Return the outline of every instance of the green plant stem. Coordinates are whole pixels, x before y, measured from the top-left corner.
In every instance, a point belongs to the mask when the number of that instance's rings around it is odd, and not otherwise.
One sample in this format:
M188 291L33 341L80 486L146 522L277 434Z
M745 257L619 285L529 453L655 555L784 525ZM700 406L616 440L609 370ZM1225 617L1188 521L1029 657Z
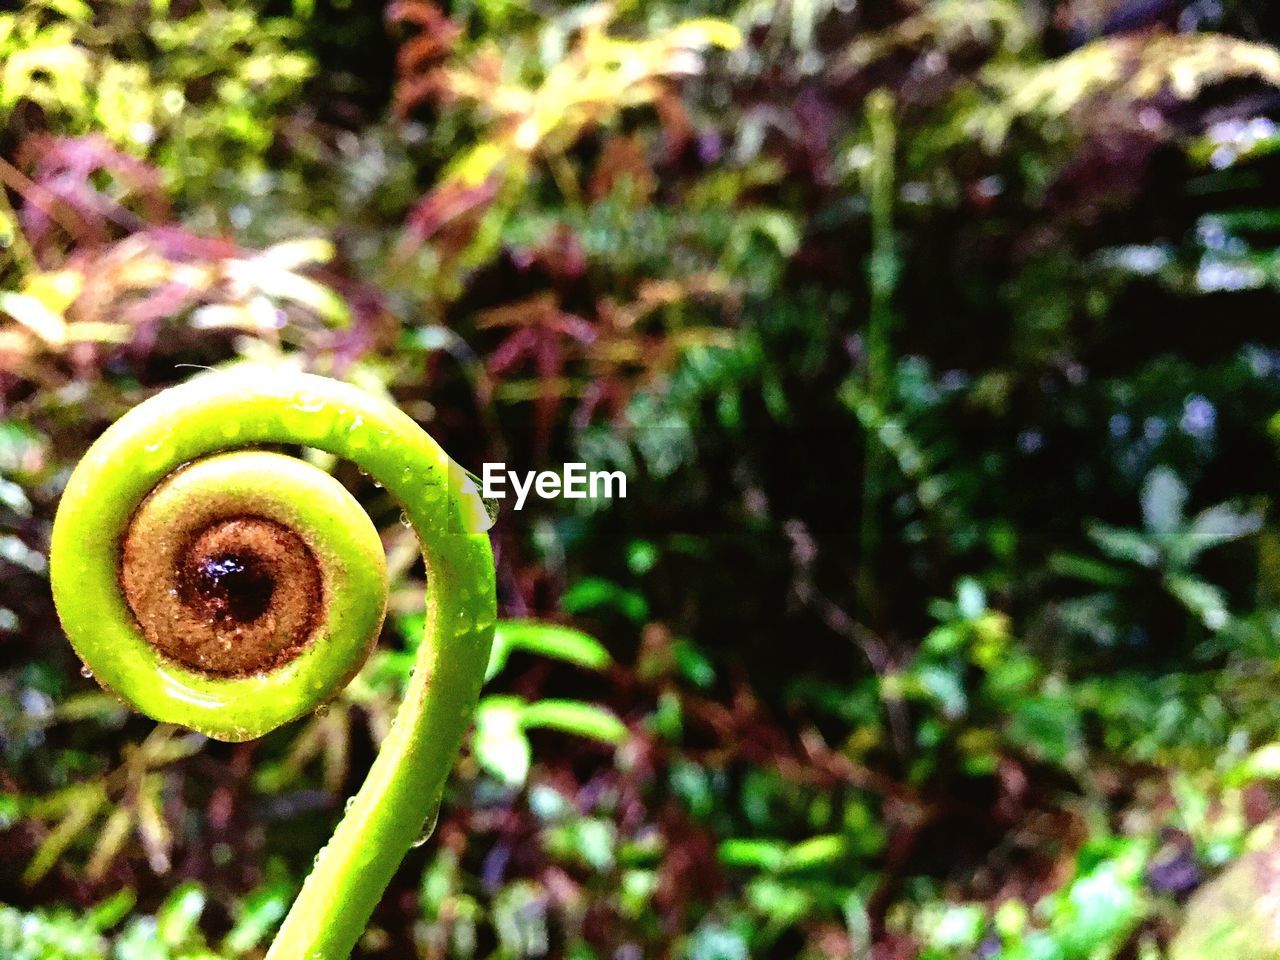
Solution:
M349 955L404 854L433 826L443 791L482 684L492 638L496 610L494 569L483 502L462 483L463 473L419 426L393 406L344 383L269 369L207 374L163 393L132 410L100 437L70 478L52 533L51 574L58 610L70 640L104 685L120 690L123 654L145 643L121 592L117 567L120 539L138 505L156 485L180 466L224 451L267 444L294 444L318 448L350 460L376 480L400 503L420 540L427 571L425 635L405 697L368 776L316 862L268 954L269 960L341 960ZM259 678L209 678L197 689L172 664L152 662L154 675L144 687L146 713L208 732L227 727L228 702L219 698L220 684L250 684ZM312 523L325 524L329 507L319 502L303 509ZM228 694L238 708L247 709L252 697ZM263 717L250 714L244 723L255 730ZM322 699L338 691L316 690Z

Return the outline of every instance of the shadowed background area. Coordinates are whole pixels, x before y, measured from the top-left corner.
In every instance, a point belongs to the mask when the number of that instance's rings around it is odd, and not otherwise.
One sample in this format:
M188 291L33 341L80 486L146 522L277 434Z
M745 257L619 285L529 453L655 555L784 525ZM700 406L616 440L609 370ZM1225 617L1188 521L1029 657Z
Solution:
M391 398L470 470L495 461L522 473L576 463L627 474L626 499L507 499L494 530L501 620L489 680L433 837L405 860L358 949L358 960L474 958L983 960L1277 960L1273 828L1280 809L1280 322L1280 9L1261 0L657 0L614 3L43 0L0 6L0 956L26 960L257 960L387 730L422 632L423 567L398 503L351 465L301 450L355 493L382 533L393 591L381 645L352 685L326 709L251 743L222 744L138 717L84 675L55 618L46 574L50 523L71 468L97 434L143 399L206 368L247 361L332 375ZM288 596L246 559L213 550L188 585L234 626Z

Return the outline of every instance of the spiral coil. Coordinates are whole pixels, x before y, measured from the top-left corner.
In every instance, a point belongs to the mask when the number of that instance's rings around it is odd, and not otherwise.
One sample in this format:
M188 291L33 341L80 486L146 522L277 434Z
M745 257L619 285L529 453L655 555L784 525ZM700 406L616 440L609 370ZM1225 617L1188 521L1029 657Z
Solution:
M361 666L376 640L386 607L387 571L377 531L353 497L329 474L299 459L259 448L277 445L312 447L354 462L398 500L421 543L427 574L425 635L403 703L366 780L322 853L268 955L271 960L340 960L348 955L396 867L434 814L478 695L493 635L496 605L488 510L466 475L416 423L385 401L334 380L299 373L243 369L203 375L159 394L127 413L95 442L72 474L55 518L49 562L55 602L67 636L98 681L150 716L229 741L257 737L335 697Z

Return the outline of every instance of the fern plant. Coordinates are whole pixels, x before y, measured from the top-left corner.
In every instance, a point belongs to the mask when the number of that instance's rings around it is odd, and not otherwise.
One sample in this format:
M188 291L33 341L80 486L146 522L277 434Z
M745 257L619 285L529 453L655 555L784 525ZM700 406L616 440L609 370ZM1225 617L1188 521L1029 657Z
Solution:
M427 573L425 633L406 694L374 765L308 878L268 955L273 960L337 960L348 955L404 854L432 829L446 779L483 683L495 624L495 584L486 507L460 470L408 416L357 389L320 377L254 369L200 376L141 404L110 428L90 449L68 482L53 528L50 573L58 611L69 639L99 682L154 718L230 741L254 738L327 702L354 675L377 637L386 605L386 567L376 530L354 499L327 472L281 454L241 448L273 444L302 444L350 458L398 499L421 542Z

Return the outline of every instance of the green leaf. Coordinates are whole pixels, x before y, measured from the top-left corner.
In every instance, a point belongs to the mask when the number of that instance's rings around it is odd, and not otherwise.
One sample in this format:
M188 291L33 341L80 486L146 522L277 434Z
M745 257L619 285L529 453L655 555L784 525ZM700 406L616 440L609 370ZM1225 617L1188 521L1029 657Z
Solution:
M729 867L775 870L781 867L786 860L787 848L785 844L775 840L740 838L726 840L721 843L718 850L720 862Z
M957 610L963 618L970 620L977 619L986 609L986 599L985 592L980 583L971 577L962 577L957 584Z
M780 868L787 872L796 872L829 866L837 862L845 855L847 848L845 838L837 833L812 837L794 845L786 853Z
M926 664L914 669L914 679L921 692L937 704L948 719L957 719L965 713L968 705L967 698L961 679L955 672L943 666Z
M1197 515L1191 525L1190 533L1194 538L1194 552L1197 554L1216 546L1252 535L1261 529L1263 518L1260 512L1241 512L1233 508L1228 504L1218 504L1203 511Z
M1230 622L1230 614L1227 608L1225 595L1221 589L1200 579L1185 575L1171 575L1165 578L1166 587L1186 608L1200 618L1206 628L1213 631L1221 630Z
M1160 534L1172 534L1182 525L1188 490L1173 470L1165 466L1158 466L1149 473L1143 485L1140 497L1144 523L1149 531Z
M274 884L254 891L245 900L235 923L223 942L223 950L233 956L238 956L261 944L283 918L293 893L282 884Z
M1112 558L1138 564L1151 569L1159 564L1160 553L1147 536L1137 531L1114 527L1099 523L1089 524L1086 531L1089 537L1107 554Z
M561 608L566 612L572 614L601 609L613 609L634 623L641 623L648 617L648 605L642 595L603 578L587 577L575 582L561 598Z
M158 936L163 943L171 947L179 947L190 939L203 912L206 902L206 896L202 887L193 881L182 884L168 896L156 914Z
M558 860L582 863L601 873L612 868L616 860L616 850L618 845L617 828L610 820L603 818L580 817L546 830L545 842L547 851Z
M680 675L696 687L707 689L715 682L716 674L715 669L710 660L692 642L682 638L674 642L673 649L676 666Z
M518 697L495 696L482 699L477 708L475 722L476 729L473 741L473 752L478 763L487 771L509 786L519 786L525 782L531 763L531 749L522 727L522 716L526 703Z
M549 657L594 670L603 670L611 664L612 660L608 652L600 642L586 633L569 627L553 624L519 620L500 620L496 627L491 655L486 674L486 681L500 672L512 652L521 651Z
M1275 741L1264 745L1253 751L1245 760L1238 764L1228 773L1226 779L1230 786L1242 786L1256 780L1280 780L1280 741Z
M579 701L548 699L526 705L520 715L520 722L524 728L549 728L579 735L615 745L622 742L627 736L627 727L610 711L600 706Z
M23 815L22 797L17 794L0 794L0 831L10 829Z
M1066 553L1054 553L1049 558L1048 564L1051 571L1061 576L1077 579L1102 587L1121 587L1127 585L1131 579L1130 573L1111 564L1078 554Z
M1133 844L1113 858L1104 860L1074 881L1057 903L1052 925L1069 957L1110 957L1141 918L1144 908L1143 875L1145 854L1140 844Z
M1028 750L1032 755L1061 765L1080 748L1082 736L1078 717L1074 705L1063 696L1045 695L1026 699L1016 705L1007 729L1007 736L1011 742Z
M100 783L91 783L69 794L70 800L67 812L43 840L23 874L23 882L27 884L37 883L52 869L62 855L90 826L101 809L108 804L106 793Z
M103 931L111 929L123 920L133 908L136 902L136 896L133 891L125 889L119 892L92 907L87 916L88 923L96 930Z
M986 913L982 906L977 904L945 904L929 919L931 928L927 934L927 940L930 947L949 951L971 950L978 945L986 925Z
M627 562L628 568L633 574L640 576L650 571L656 563L658 558L658 549L651 541L638 539L633 541L628 545L627 554Z

